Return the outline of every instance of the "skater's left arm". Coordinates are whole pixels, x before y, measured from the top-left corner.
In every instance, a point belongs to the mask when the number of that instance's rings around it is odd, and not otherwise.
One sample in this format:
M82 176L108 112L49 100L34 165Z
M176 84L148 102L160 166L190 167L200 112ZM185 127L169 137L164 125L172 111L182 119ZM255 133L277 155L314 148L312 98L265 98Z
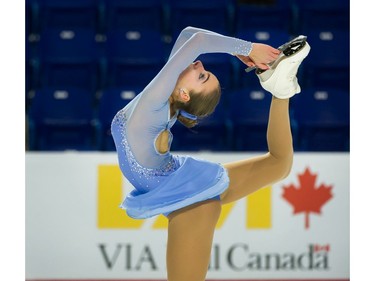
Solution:
M274 48L271 46L265 44L257 43L253 43L253 48L249 56L237 55L235 56L239 59L246 65L249 67L257 67L264 70L269 69L269 68L268 64L276 60L280 52L279 50Z

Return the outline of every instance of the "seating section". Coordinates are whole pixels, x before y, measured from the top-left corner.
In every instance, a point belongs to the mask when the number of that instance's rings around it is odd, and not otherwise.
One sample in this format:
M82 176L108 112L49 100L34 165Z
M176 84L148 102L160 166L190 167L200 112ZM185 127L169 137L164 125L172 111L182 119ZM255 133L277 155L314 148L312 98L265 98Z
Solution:
M293 28L296 33L303 33L314 30L329 30L334 29L349 30L350 22L349 24L350 15L350 0L316 0L312 1L300 0L294 0L296 12L295 15L296 18L293 23Z
M296 145L301 151L349 151L349 136L350 118L349 91L335 88L306 88L301 94L296 96L291 102L292 111L295 119L298 123L297 127L295 131L298 141Z
M105 18L103 30L107 31L114 30L128 30L151 29L160 32L164 31L165 24L163 15L164 7L163 1L159 0L108 0L103 3L104 8Z
M168 0L168 15L170 23L169 27L172 34L177 33L187 26L194 26L207 29L228 35L232 31L233 5L232 0L218 0L212 1L190 0L189 1L183 0Z
M349 45L350 47L349 34L347 31L335 29L328 30L314 30L306 33L309 43L312 48L310 53L303 65L303 86L314 87L338 87L344 89L349 89L350 76Z
M239 0L235 2L236 7L235 12L235 16L234 20L235 30L254 29L277 29L282 31L291 32L292 26L292 12L293 10L290 4L290 0L266 0L262 1L256 0Z
M291 100L291 119L295 151L349 151L349 105L350 65L349 0L322 1L286 0L219 0L215 1L181 0L25 0L25 98L30 150L63 150L67 149L113 151L115 147L110 132L110 126L113 116L143 89L163 67L180 31L187 26L205 28L222 34L277 47L301 34L306 35L311 48L309 55L299 69L297 77L303 92ZM262 89L254 72L245 72L246 66L235 57L224 54L202 54L197 59L201 60L206 68L218 77L222 90L222 99L215 112L192 129L187 129L177 121L172 130L174 137L172 150L189 151L211 150L216 151L267 151L266 133L271 95Z
M249 150L266 151L267 149L266 135L269 109L271 100L271 95L258 86L259 87L242 88L229 93L229 100L228 100L231 125L232 130L231 135L231 139L232 149L236 151L245 151Z
M92 97L89 91L81 89L67 88L43 88L35 92L28 115L29 133L30 143L29 145L31 150L43 150L47 151L56 150L92 150L97 148L99 136L97 126L95 122L95 117Z
M145 87L162 68L166 61L165 47L161 37L160 33L153 30L132 30L128 31L122 30L114 30L107 33L107 39L105 43L105 56L103 60L106 68L105 86L140 86Z
M100 0L52 0L54 1L46 0L27 0L37 2L39 16L38 30L41 31L47 28L62 28L66 29L69 28L73 29L78 28L88 28L95 29L99 28L100 18Z
M91 91L95 91L98 86L99 76L99 47L95 39L95 31L90 29L71 29L51 28L43 30L40 34L40 40L38 43L37 56L35 59L37 62L36 72L38 73L38 83L41 88L48 87L71 87L84 88Z

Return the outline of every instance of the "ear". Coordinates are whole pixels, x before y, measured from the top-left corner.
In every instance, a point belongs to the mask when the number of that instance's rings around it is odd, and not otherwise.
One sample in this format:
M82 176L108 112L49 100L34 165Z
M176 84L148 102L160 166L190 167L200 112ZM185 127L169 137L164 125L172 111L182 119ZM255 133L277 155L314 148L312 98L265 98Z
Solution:
M188 91L184 88L180 88L179 93L180 97L183 102L188 102L190 100L190 96Z

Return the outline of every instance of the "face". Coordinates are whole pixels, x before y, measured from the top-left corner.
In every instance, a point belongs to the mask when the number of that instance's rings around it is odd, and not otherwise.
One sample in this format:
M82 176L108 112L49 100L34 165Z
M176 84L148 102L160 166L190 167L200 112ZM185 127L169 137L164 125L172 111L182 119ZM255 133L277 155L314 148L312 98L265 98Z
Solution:
M180 75L176 84L177 88L181 88L185 89L189 92L203 93L209 93L218 88L219 82L217 78L214 74L210 72L205 70L203 65L201 61L196 61L188 66Z

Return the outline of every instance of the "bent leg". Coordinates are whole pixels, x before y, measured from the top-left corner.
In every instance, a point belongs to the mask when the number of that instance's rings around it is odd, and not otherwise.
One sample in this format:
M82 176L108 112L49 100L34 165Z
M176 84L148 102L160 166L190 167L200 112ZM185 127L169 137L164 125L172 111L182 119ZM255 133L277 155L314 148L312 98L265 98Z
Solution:
M293 148L289 117L289 99L278 99L273 96L271 104L267 134L267 140L269 151L267 154L258 157L230 163L224 165L228 172L230 180L230 184L228 188L221 196L223 204L238 200L256 191L261 188L276 182L286 177L290 171L293 159Z
M169 220L168 231L167 256L167 263L168 281L204 281L208 269L214 232L215 227L221 212L221 202L217 200L208 200L182 209L172 213L168 216Z

